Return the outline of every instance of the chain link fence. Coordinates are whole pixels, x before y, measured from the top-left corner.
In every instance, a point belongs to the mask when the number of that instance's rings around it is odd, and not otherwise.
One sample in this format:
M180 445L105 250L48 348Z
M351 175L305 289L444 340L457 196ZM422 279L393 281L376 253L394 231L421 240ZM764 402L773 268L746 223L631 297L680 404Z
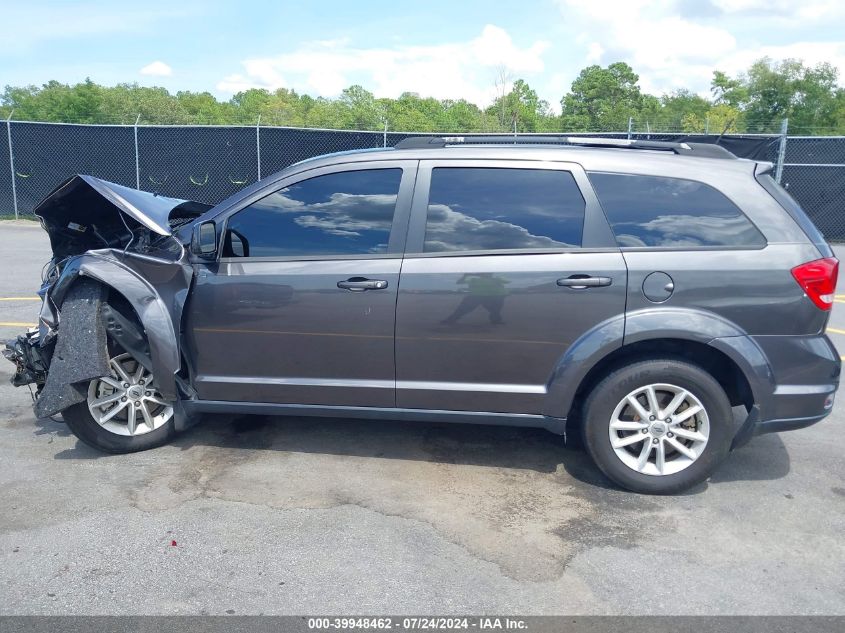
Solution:
M36 204L61 182L79 172L128 186L168 196L215 204L251 183L299 161L325 153L391 146L408 136L427 136L432 134L384 131L358 131L259 126L190 126L65 124L5 121L6 142L0 150L0 217L31 217ZM829 240L845 240L845 137L817 137L774 135L693 135L677 133L653 133L617 132L579 135L657 140L718 142L739 156L776 163L783 183ZM501 134L503 141L513 139L514 134Z
M830 240L845 241L845 137L818 137L796 136L787 138L785 148L781 183L802 206L825 236Z

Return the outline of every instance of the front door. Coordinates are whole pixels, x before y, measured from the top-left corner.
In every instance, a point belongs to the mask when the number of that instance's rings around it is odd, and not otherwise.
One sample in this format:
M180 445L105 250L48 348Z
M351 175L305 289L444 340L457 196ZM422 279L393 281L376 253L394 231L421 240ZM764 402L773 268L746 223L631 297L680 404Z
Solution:
M584 173L579 165L558 162L437 160L420 162L397 306L397 407L535 414L544 413L547 386L557 364L574 340L602 321L624 315L627 273L625 263Z
M370 163L353 163L308 171L286 179L261 199L235 212L225 220L223 246L219 262L197 265L195 286L189 305L187 327L195 368L195 385L201 400L383 407L395 407L394 324L399 272L417 161L383 161Z

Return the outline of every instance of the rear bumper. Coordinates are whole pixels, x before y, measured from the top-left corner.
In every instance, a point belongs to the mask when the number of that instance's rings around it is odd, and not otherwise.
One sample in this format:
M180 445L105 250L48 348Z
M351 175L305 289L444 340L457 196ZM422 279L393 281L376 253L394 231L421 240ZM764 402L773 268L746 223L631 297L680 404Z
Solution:
M826 335L808 336L760 336L752 337L767 359L773 385L765 396L759 398L748 419L736 435L734 446L742 445L755 435L800 429L818 423L831 413L839 384L841 365L840 355Z
M777 428L779 421L786 420L821 419L828 414L832 406L831 396L836 392L839 384L841 368L840 355L826 334L807 336L757 336L753 338L767 358L773 381L773 389L765 400L760 402L761 421L770 422Z
M830 414L830 409L823 414L808 417L796 418L779 419L764 421L758 421L754 426L754 435L758 435L777 432L802 429L813 425L821 421Z
M748 443L754 436L772 433L802 429L813 425L821 421L829 415L832 410L832 406L822 413L805 417L801 417L760 420L760 409L759 405L754 405L745 421L736 432L732 441L731 450L741 447Z

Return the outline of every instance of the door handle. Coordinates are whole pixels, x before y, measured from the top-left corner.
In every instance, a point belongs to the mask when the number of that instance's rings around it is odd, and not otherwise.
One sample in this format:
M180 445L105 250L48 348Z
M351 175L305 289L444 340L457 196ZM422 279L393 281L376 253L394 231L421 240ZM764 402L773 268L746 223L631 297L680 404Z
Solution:
M608 277L593 277L588 275L576 274L566 278L557 279L557 285L574 289L584 289L592 287L599 287L610 286L612 283L612 278Z
M388 282L385 280L375 280L362 277L353 277L346 280L338 281L337 286L338 288L356 292L360 292L368 290L373 290L384 289L388 287Z

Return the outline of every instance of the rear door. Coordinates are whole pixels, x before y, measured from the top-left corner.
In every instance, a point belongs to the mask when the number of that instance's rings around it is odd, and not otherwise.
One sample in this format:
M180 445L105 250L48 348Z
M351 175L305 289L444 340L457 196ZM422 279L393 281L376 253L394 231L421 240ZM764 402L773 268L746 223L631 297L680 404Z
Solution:
M581 166L570 163L529 161L499 161L435 160L420 162L398 295L396 354L398 407L542 414L548 382L559 359L577 338L604 319L625 314L626 266Z

